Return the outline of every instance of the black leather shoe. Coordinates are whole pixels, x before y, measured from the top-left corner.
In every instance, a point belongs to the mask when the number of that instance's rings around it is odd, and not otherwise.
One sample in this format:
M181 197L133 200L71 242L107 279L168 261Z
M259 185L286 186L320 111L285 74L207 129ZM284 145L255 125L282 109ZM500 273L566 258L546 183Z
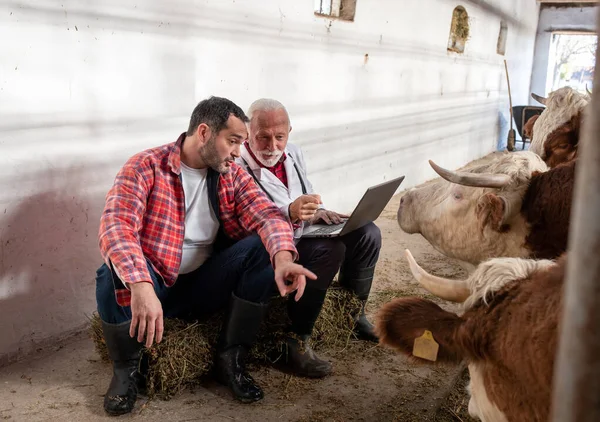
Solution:
M361 312L356 320L354 329L354 333L358 339L365 340L377 343L380 342L374 331L374 327L368 320L365 314Z
M310 336L297 336L291 335L286 340L286 348L285 363L294 374L301 376L312 378L321 378L329 375L332 371L332 367L331 363L319 358L309 344Z

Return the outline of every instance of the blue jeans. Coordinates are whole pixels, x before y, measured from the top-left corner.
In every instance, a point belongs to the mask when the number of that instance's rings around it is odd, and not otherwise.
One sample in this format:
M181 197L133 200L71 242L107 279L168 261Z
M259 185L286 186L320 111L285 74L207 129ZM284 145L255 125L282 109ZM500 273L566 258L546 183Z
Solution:
M269 255L257 234L252 235L213 255L195 271L180 276L172 287L165 286L161 278L148 266L156 294L162 305L164 318L175 318L192 319L210 315L226 307L233 293L238 297L254 303L266 303L277 291ZM96 281L96 297L99 316L105 323L120 324L131 320L131 307L122 307L116 302L115 287L121 288L122 283L114 272L105 263L97 270Z

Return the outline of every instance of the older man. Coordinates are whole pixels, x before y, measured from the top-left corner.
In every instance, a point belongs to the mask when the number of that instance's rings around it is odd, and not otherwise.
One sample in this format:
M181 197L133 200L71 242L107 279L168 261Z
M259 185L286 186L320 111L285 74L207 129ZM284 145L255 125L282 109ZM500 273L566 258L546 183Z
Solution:
M244 143L238 163L250 173L258 184L291 220L295 228L298 252L301 260L303 254L342 248L344 253L339 276L340 284L356 294L363 304L360 311L355 317L356 322L355 331L358 338L374 341L378 340L373 331L373 326L366 318L365 307L371 288L376 263L378 259L381 246L381 234L377 226L371 223L344 236L329 239L307 238L300 239L304 226L319 222L338 224L346 216L325 208L307 177L307 172L303 154L299 147L287 142L292 128L287 110L281 103L272 99L259 99L250 106L248 114L250 121L250 134L249 141ZM329 265L333 268L339 264L332 260Z
M99 231L100 249L105 262L97 271L96 291L98 310L109 355L113 362L113 377L105 397L104 406L107 414L118 415L130 412L136 402L139 377L138 368L142 346L162 341L164 317L194 318L212 313L229 306L218 345L216 368L219 381L228 386L241 402L258 401L264 394L245 369L246 356L255 339L269 300L278 289L282 297L296 291L295 300L302 300L307 277L314 280L316 275L294 262L298 255L289 221L255 184L250 176L232 161L240 155L240 146L247 137L246 116L238 106L224 98L212 97L200 102L193 111L187 132L182 133L175 142L144 151L131 157L119 172L107 196ZM328 372L329 367L291 341L298 372ZM305 315L291 314L291 319L299 327L303 327Z

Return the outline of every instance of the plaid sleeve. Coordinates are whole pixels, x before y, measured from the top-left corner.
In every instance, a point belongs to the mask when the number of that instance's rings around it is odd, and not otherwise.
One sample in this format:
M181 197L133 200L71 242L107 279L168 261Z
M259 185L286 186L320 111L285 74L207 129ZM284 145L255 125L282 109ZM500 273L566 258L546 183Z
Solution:
M134 283L142 281L151 282L151 279L140 243L139 231L141 230L148 192L146 183L137 171L125 165L117 175L113 186L107 194L105 207L101 217L99 233L99 243L102 256L107 265L112 265L119 278L125 283Z
M272 261L277 252L284 250L291 251L295 261L299 257L294 243L292 226L288 219L255 183L249 174L238 167L235 184L235 199L236 213L244 230L251 232L257 232L270 255Z

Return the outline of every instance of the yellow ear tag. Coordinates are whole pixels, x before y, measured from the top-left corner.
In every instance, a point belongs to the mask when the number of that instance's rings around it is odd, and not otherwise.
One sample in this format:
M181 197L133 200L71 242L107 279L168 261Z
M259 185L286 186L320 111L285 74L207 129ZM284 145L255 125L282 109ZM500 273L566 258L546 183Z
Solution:
M422 336L415 339L412 354L417 357L431 361L435 362L437 360L437 356L439 348L439 344L435 341L432 334L430 330L425 330Z

